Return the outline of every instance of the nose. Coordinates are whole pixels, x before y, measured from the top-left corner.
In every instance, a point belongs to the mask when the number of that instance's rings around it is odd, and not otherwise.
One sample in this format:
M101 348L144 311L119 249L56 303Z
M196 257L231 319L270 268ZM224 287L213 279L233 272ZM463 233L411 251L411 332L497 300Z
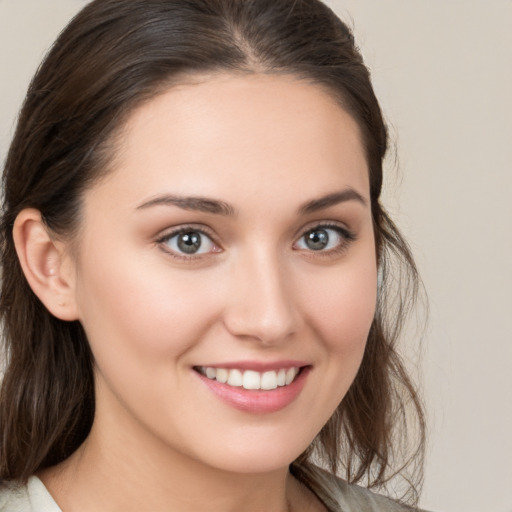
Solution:
M228 292L229 297L224 312L224 323L228 331L234 336L248 340L253 340L264 345L273 346L284 342L293 336L299 328L300 319L289 271L284 262L279 260L278 256L266 251L240 258L230 274Z

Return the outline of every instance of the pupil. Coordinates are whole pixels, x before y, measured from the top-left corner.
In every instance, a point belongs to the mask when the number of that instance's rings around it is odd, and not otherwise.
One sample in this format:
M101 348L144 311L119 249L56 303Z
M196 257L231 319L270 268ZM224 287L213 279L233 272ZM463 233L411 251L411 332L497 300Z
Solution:
M201 241L200 234L193 232L185 233L179 235L178 244L179 249L185 253L190 254L197 252L201 245Z
M328 233L324 230L316 230L309 232L306 236L306 244L310 249L315 250L320 250L325 248L329 242L329 238Z

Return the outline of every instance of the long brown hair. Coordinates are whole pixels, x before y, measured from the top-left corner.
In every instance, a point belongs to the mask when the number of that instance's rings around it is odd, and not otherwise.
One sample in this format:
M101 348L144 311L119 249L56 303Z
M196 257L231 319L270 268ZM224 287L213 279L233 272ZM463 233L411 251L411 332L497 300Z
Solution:
M61 322L47 311L28 286L15 253L12 231L13 222L22 208L38 208L48 228L60 236L71 237L79 226L82 194L107 170L115 152L116 135L134 108L189 75L221 71L253 73L287 73L303 78L327 89L356 120L362 132L370 176L370 195L381 279L377 308L360 371L343 401L308 450L291 465L292 472L312 487L316 486L308 472L312 459L321 460L334 472L343 470L347 480L378 488L398 473L406 476L413 501L421 476L425 424L420 401L395 348L408 305L413 302L419 280L409 248L379 202L382 183L382 166L388 143L386 127L367 71L349 28L318 0L94 0L77 15L59 37L31 83L8 155L3 176L4 198L0 235L3 276L0 300L6 367L0 394L0 479L25 481L32 473L65 460L87 437L94 417L93 358L80 322ZM416 443L405 443L411 416L418 428ZM414 415L407 413L411 404Z

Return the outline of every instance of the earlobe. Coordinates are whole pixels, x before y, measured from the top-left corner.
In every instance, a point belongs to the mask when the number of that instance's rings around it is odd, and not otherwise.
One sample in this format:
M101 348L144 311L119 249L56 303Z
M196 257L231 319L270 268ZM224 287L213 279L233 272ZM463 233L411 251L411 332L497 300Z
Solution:
M29 208L21 211L16 218L13 229L13 237L17 253L22 269L31 288L48 310L57 318L67 321L72 321L78 319L75 296L75 284L73 275L69 268L71 261L65 249L65 244L54 239L42 219L41 214L38 210Z

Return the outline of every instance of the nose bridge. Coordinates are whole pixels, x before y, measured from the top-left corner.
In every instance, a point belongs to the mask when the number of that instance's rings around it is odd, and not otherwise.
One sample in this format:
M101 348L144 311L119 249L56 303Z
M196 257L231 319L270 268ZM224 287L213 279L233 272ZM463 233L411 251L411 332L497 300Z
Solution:
M226 326L232 334L256 339L265 344L275 344L286 339L296 330L298 317L288 270L284 261L275 248L261 247L240 255L235 264L230 283L230 302L225 315Z

